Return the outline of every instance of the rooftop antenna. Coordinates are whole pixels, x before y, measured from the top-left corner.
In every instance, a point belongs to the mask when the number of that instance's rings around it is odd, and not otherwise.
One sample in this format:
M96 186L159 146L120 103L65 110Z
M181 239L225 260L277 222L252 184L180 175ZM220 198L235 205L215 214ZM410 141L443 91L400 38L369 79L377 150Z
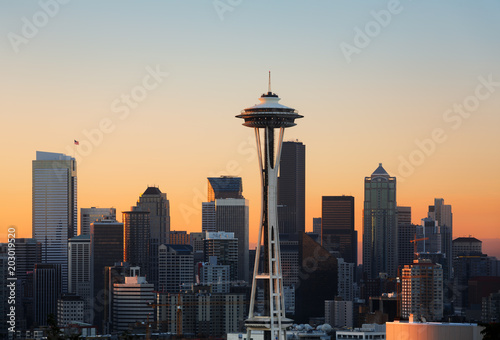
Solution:
M269 71L269 78L268 89L268 93L271 93L271 71Z

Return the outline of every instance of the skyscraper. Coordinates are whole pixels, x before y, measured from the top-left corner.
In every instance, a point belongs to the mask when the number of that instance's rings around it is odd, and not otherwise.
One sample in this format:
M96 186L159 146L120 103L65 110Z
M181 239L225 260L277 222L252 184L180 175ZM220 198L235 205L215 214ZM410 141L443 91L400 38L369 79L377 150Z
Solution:
M90 235L79 235L68 240L68 261L69 265L68 270L68 292L76 294L82 298L84 307L84 322L92 323L92 317L91 311L92 305L92 289L91 272L90 239Z
M141 210L139 207L132 207L131 211L123 212L124 234L124 261L129 263L132 266L137 266L141 268L142 273L149 277L150 239L150 212Z
M354 291L353 287L354 279L354 270L355 266L354 263L349 263L344 261L342 258L337 259L338 267L338 279L337 283L338 291L338 295L345 301L354 301Z
M8 267L9 269L8 260L8 243L4 243L0 245L0 298L4 301L0 306L0 336L3 338L8 338L8 328L19 325L19 322L15 323L11 325L7 323L10 319L11 315L13 314L15 319L17 312L15 310L14 313L10 312L10 307L8 303L9 299L10 287L12 285L16 285L16 282L9 282Z
M17 327L20 329L27 329L31 326L33 318L33 313L27 306L33 306L32 280L30 285L28 281L29 272L32 274L36 263L41 263L42 261L41 243L32 238L16 238L15 242L16 262L16 278L16 321L18 321Z
M100 302L105 294L104 288L105 284L105 267L114 265L115 263L123 261L124 235L123 224L114 220L104 220L91 223L91 241L90 245L91 253L91 271L93 286L92 294L94 303ZM100 323L103 319L103 310L94 305L93 309L95 313L94 318L94 324L102 330L102 326Z
M440 229L435 220L428 218L422 218L421 221L421 225L417 226L417 238L426 238L418 243L418 252L441 253L441 238Z
M411 213L411 207L397 206L397 238L398 260L398 264L399 268L403 268L406 265L412 264L415 258L414 251L414 245L411 241L415 239L415 237L417 230L417 225L412 224Z
M196 274L198 277L200 285L210 286L210 291L213 293L222 293L226 294L230 292L231 279L230 276L230 265L226 265L218 264L217 256L210 256L207 262L198 263L198 269Z
M216 199L215 203L216 207L216 224L218 231L222 231L234 233L234 237L238 240L238 280L249 281L249 209L248 200L241 198L227 198L225 199Z
M319 218L313 218L313 233L320 235L321 235L321 217L317 217Z
M379 273L386 273L392 277L396 277L397 265L397 229L396 178L389 175L385 170L380 163L378 168L372 173L370 177L365 177L365 190L363 232L363 263L364 271L370 280L379 276Z
M158 291L172 293L177 293L181 291L183 285L189 285L193 283L194 271L194 265L193 250L190 245L172 245L164 244L159 246L159 286Z
M452 274L453 252L452 253L453 228L452 209L451 205L444 205L444 199L440 198L435 198L433 206L429 206L428 217L436 221L438 226L441 237L441 251L445 256L446 266L443 267L445 281L451 278Z
M402 206L397 206L397 219L398 225L405 224L412 224L411 207L403 206Z
M398 237L398 266L401 268L407 265L412 264L415 257L414 245L411 241L415 239L415 237L417 230L417 225L409 223L404 223L402 224L398 224L398 229L397 233Z
M149 283L153 283L156 289L158 286L158 248L160 244L169 244L170 220L170 208L166 193L162 193L158 187L148 187L140 197L136 205L144 211L150 211L150 238L149 275L147 279Z
M208 202L216 201L214 199L237 198L243 198L242 193L242 181L241 177L225 176L219 177L208 177Z
M67 289L67 281L68 259L67 247L68 239L77 235L77 171L75 159L65 154L36 151L36 159L32 163L32 237L42 243L42 263L48 263L61 264L62 276L62 288L65 293Z
M354 197L350 196L322 196L322 216L321 220L322 230L321 238L323 247L329 251L338 252L340 257L344 259L345 262L357 264L357 232L354 228Z
M218 265L228 265L230 269L230 274L229 276L231 281L236 281L238 278L238 240L234 237L234 233L222 232L207 232L204 242L204 261L209 262L211 257L216 257Z
M90 235L90 223L106 218L111 219L116 219L116 208L100 208L93 207L89 208L80 208L80 235Z
M280 233L293 234L300 234L305 232L305 146L302 142L294 141L283 142L280 162L278 182L278 221Z
M243 280L248 282L249 268L249 210L248 201L242 196L242 181L240 177L225 176L208 178L208 202L202 203L202 227L204 232L215 231L221 231L234 233L234 237L238 240L238 280Z
M35 263L41 263L42 261L41 243L35 239L31 238L16 238L15 242L16 254L16 275L18 284L20 280L25 281L28 271L33 271Z
M145 277L136 276L125 277L125 283L113 283L112 305L113 314L112 328L114 332L122 332L128 330L130 325L139 322L146 322L149 316L153 316L153 310L150 304L155 302L154 285L147 282Z
M35 267L33 276L34 276L33 288L34 292L34 300L35 322L38 325L47 325L48 315L50 314L57 315L57 300L61 295L61 264L36 264Z
M423 317L429 321L440 321L443 316L443 272L440 264L434 264L429 260L415 260L413 264L409 265L405 265L402 271L402 317L407 318L413 313L418 320Z
M216 201L213 201L209 202L202 202L202 232L217 232L216 223L215 202Z

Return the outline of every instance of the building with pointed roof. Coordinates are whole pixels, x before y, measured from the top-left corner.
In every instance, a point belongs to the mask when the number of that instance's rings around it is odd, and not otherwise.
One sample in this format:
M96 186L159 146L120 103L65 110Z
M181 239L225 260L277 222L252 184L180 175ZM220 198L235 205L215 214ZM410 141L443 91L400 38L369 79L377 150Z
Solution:
M372 173L370 177L365 177L365 190L363 232L363 263L364 271L368 279L373 279L378 277L381 273L385 273L392 277L396 277L397 265L397 214L396 191L396 178L390 176L380 162L378 168Z
M158 288L158 247L162 244L168 244L170 239L169 235L170 231L170 206L166 193L162 193L159 187L149 186L139 198L136 206L143 211L149 212L150 239L149 242L149 263L146 274L148 282L154 284L156 289Z

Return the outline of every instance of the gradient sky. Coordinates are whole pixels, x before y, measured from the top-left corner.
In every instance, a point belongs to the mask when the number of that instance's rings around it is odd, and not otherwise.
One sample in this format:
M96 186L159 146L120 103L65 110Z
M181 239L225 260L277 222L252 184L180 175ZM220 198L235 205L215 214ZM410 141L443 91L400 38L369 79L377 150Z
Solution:
M224 174L242 176L245 197L250 200L250 239L255 243L260 205L260 185L252 131L234 117L244 108L256 104L260 95L267 90L267 71L272 70L272 90L282 98L281 104L296 108L305 117L285 133L285 140L298 139L306 144L306 229L312 229L312 218L321 216L321 195L354 195L356 202L356 227L361 238L362 222L363 180L382 162L387 171L398 178L397 205L412 206L413 222L418 223L437 196L454 207L454 237L470 235L480 238L500 238L499 208L500 204L500 43L500 3L496 1L311 1L116 1L43 1L0 1L0 133L1 155L0 236L5 239L8 225L18 226L18 237L31 237L31 164L37 150L73 154L73 139L80 140L78 178L78 207L116 207L119 214L131 207L148 185L155 185L168 195L171 206L171 230L201 231L201 202L206 199L206 177ZM138 89L152 68L169 74L143 92ZM135 91L145 97L125 115L122 96ZM89 133L102 124L109 131L85 149ZM425 142L426 155L415 144L433 137L440 142ZM348 59L342 48L358 48ZM472 108L461 116L457 104ZM45 14L40 4L48 3L51 16Z

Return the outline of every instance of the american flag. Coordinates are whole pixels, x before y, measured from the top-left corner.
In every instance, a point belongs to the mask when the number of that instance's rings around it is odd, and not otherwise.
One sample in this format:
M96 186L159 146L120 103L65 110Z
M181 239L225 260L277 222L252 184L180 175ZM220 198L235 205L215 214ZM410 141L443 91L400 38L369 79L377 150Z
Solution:
M74 144L77 145L79 145L79 141L75 140L74 139Z

